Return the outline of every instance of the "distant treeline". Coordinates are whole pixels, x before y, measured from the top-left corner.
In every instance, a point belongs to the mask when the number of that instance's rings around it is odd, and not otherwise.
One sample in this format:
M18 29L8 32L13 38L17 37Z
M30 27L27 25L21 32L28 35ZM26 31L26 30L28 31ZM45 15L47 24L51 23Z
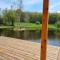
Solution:
M0 25L14 25L14 21L15 22L19 23L17 22L23 22L36 23L40 23L41 25L42 21L42 13L33 12L35 13L29 12L23 12L19 9L15 10L10 10L12 9L8 10L6 9L0 12ZM56 23L60 24L60 13L50 13L49 16L49 24L56 24Z

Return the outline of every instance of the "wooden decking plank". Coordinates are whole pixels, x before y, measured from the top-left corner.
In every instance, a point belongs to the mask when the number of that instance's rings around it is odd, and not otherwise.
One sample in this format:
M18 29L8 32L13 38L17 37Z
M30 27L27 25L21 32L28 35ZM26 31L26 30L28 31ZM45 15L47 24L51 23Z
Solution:
M1 55L0 59L1 57L5 58L2 60L15 60L16 58L17 57L13 57L5 53L0 53L0 57Z
M19 39L12 38L8 37L5 37L1 36L0 39L0 46L1 50L0 55L0 60L2 59L3 60L4 57L5 59L6 60L40 60L40 44L34 43L27 41ZM48 45L47 48L47 60L57 60L58 54L60 48L58 47Z
M58 57L57 55L57 60L60 60L60 50L59 48Z
M24 57L25 55L25 57L29 57L33 59L37 57L35 55L37 54L29 53L26 51L24 51L12 48L8 47L10 48L6 47L4 52L8 52L8 53L20 56L20 55ZM34 56L36 57L31 57ZM0 45L0 47L1 47L1 46ZM38 55L37 56L38 58Z

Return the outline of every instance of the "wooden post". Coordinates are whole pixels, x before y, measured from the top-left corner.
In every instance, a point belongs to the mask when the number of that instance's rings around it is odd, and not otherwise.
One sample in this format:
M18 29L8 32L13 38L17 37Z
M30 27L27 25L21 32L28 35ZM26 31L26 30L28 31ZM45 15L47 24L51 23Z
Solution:
M43 11L42 24L42 28L41 41L41 60L46 60L46 54L47 44L48 32L48 10L49 4L49 0L43 0Z

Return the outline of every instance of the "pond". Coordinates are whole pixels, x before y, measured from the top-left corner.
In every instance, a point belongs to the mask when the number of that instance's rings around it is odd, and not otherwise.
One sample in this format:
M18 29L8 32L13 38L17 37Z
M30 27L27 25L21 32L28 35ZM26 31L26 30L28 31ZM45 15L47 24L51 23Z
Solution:
M41 31L37 30L27 30L19 31L15 31L12 29L0 29L0 36L4 36L11 37L15 38L22 39L34 42L36 43L40 43L41 39L40 40L41 36ZM57 30L49 30L48 35L48 43L49 45L60 46L60 30L56 31Z

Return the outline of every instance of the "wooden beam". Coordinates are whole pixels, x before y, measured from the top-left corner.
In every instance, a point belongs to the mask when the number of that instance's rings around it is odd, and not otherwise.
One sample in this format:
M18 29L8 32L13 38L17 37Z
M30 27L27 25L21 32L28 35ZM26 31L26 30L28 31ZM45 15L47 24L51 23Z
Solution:
M41 59L39 60L46 60L46 56L47 44L48 32L48 10L49 4L49 0L43 0L43 11L42 24L42 28L41 41Z

